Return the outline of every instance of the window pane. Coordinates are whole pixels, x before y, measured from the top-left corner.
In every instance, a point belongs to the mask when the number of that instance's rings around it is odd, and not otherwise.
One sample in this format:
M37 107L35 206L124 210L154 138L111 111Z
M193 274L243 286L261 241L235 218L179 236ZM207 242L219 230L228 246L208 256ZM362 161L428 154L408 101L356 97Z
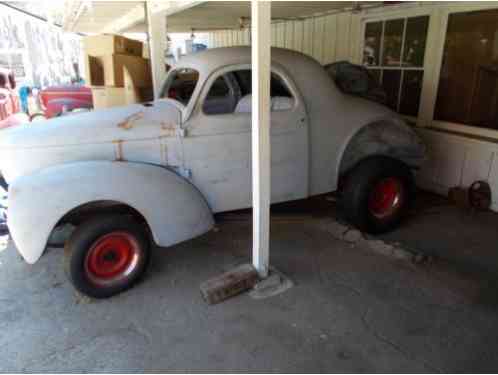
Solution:
M382 86L386 92L387 98L387 105L394 110L397 110L398 97L400 84L401 70L395 69L397 70L383 70L383 80Z
M177 69L169 74L161 93L160 98L169 98L177 100L183 104L187 105L192 95L197 83L199 76L198 72L192 69L185 68L187 69Z
M210 99L217 98L221 98L225 97L229 95L229 88L226 83L222 75L215 80L215 81L211 87L207 95L207 98Z
M434 119L439 120L462 123L469 125L498 129L498 10L487 10L483 11L451 14L448 20L448 26L441 70Z
M250 113L252 109L252 101L251 70L244 69L232 71L216 79L211 86L203 104L203 110L205 114L212 115L216 115L236 113ZM291 110L294 105L294 99L285 81L277 74L272 72L270 84L271 108L271 112Z
M428 16L423 16L408 18L407 22L404 49L404 57L403 66L419 67L423 66L427 33L429 18Z
M365 31L364 45L363 58L363 64L369 66L378 66L380 61L380 49L382 30L382 22L372 22L366 24Z
M399 19L395 20L385 21L385 26L383 46L383 66L400 66L402 39L404 25L405 19Z
M286 97L291 98L292 96L284 81L276 74L272 72L271 76L270 89L270 96L273 97Z
M423 76L423 72L418 70L404 70L403 74L402 93L401 91L400 110L399 108L400 113L416 117L418 114L419 107Z
M205 114L211 115L232 113L234 110L237 103L238 97L235 93L234 81L232 73L227 73L222 76L217 77L210 87L203 104L203 110ZM234 88L232 91L230 87Z

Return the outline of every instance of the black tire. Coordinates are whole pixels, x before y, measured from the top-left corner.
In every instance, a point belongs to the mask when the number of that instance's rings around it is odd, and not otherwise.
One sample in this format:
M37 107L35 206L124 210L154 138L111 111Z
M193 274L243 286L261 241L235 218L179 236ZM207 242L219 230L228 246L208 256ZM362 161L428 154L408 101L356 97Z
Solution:
M413 200L415 188L412 172L406 164L391 158L378 156L366 159L358 164L348 175L345 181L341 197L341 207L347 219L359 229L368 233L375 234L386 232L395 229L406 214ZM388 199L388 205L382 197L380 207L377 198L379 194L378 190L384 188L387 183L395 187L389 191L393 199Z
M46 116L42 113L36 113L30 116L30 122L33 122L42 121L47 119Z
M66 271L73 285L79 292L94 298L108 298L131 288L145 272L149 262L150 254L150 242L143 226L128 215L100 215L92 218L77 227L67 242L65 248L65 255ZM112 266L116 275L112 276Z

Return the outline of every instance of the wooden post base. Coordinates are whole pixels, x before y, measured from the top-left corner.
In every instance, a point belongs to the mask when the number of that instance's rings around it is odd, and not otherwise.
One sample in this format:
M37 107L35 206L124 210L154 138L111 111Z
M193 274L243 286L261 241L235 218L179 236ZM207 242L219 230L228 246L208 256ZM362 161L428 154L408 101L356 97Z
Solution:
M216 304L254 287L254 286L259 280L258 274L255 268L250 264L243 264L221 275L208 280L204 282L200 285L201 294L206 302L210 304Z

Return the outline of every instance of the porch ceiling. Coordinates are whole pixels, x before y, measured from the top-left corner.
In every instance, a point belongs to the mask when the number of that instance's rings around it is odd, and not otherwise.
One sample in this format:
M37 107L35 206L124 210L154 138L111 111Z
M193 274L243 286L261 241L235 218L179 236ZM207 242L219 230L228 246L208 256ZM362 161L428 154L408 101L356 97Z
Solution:
M57 25L63 26L65 30L83 33L98 33L107 25L119 18L124 16L137 7L143 8L143 2L137 1L76 1L72 0L56 1L44 1L8 1L4 3L9 6L50 21Z
M224 1L220 2L206 2L197 6L168 17L168 30L172 32L184 32L189 31L193 28L199 30L228 29L226 28L236 29L240 27L240 22L241 17L248 19L250 18L250 2L245 2ZM289 1L283 1L281 2L272 2L272 20L281 19L303 17L351 6L353 2L339 2L299 1L295 2Z
M207 1L177 13L170 15L167 22L168 32L189 32L193 29L200 31L227 29L239 29L241 18L249 21L250 17L250 1ZM272 20L302 18L341 10L347 8L351 8L356 2L342 1L275 1L271 3ZM130 32L142 32L146 30L145 22L141 22L126 30ZM369 6L374 5L370 1Z
M102 1L98 0L90 1L67 0L61 1L44 0L40 1L6 1L7 5L27 12L42 18L51 20L56 24L61 25L65 30L87 34L102 33L146 32L144 1ZM188 32L192 30L203 31L219 29L235 29L240 28L242 19L246 25L250 23L250 1L199 1L165 1L158 6L168 12L168 32ZM334 12L353 7L356 3L363 7L377 6L380 2L325 1L273 1L272 6L272 20L302 18Z

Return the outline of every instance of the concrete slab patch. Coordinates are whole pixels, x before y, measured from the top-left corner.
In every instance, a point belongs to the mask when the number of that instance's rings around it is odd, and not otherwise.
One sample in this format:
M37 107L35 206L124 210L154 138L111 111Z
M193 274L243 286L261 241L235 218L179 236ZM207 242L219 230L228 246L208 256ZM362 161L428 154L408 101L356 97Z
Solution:
M343 240L350 243L356 243L360 241L363 237L362 233L358 230L354 229L349 229L343 236Z
M349 227L338 222L334 220L328 220L323 223L322 227L335 238L338 239L343 239L344 234L348 231Z
M254 299L262 299L274 296L282 293L293 287L294 283L290 279L274 268L270 266L269 276L265 279L257 283L249 293L250 297Z
M416 262L416 254L413 253L399 246L399 244L391 244L379 239L372 238L367 234L343 224L333 219L325 221L322 225L322 228L332 235L336 239L350 243L354 247L357 243L367 248L366 249L381 255L391 257L395 259L412 261Z
M376 253L387 256L392 256L393 252L394 246L391 245L381 240L367 240L366 242L369 249Z
M405 249L399 247L395 247L392 252L392 256L397 259L404 260L412 260L414 259L414 255L412 253Z

